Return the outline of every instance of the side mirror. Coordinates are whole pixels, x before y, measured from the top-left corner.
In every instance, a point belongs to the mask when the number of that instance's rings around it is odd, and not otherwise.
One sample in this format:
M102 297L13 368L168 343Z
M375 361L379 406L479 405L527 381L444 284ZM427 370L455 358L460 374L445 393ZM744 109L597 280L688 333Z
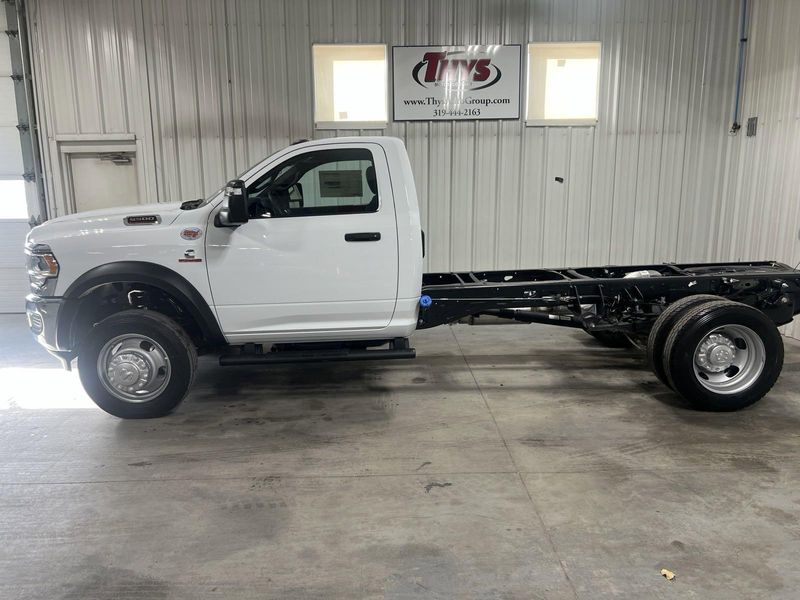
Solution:
M222 227L236 227L249 221L247 189L243 180L232 180L227 183L224 194L226 205L219 211L215 220L216 225Z

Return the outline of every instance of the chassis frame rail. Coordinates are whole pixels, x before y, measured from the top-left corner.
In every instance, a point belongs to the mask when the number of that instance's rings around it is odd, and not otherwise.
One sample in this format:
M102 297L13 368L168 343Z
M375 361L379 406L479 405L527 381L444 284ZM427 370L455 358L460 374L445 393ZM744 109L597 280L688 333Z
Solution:
M601 331L616 331L631 335L642 335L648 332L654 321L667 305L683 297L699 294L712 294L750 305L762 311L777 325L788 323L800 310L800 271L774 261L755 262L704 263L643 265L471 272L433 273L424 274L418 330L449 323L468 316L486 314L528 322L539 322Z

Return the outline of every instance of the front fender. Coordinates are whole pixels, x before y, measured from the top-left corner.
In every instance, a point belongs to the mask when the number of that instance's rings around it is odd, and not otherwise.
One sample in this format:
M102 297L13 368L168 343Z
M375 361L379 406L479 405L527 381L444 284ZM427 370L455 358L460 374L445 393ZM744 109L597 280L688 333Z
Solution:
M197 323L205 337L211 345L222 345L226 343L218 322L213 312L199 291L185 278L171 269L155 263L135 261L119 261L94 267L73 281L64 294L64 301L59 318L57 337L57 347L70 351L74 338L73 324L80 304L79 299L86 296L102 285L116 283L139 283L158 288L171 296L183 306Z

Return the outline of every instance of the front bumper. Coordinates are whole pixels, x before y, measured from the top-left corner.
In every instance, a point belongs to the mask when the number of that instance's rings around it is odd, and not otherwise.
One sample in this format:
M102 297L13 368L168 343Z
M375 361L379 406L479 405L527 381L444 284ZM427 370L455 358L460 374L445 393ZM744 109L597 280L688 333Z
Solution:
M41 297L29 294L26 298L26 313L30 330L40 344L52 354L61 360L65 368L69 368L70 362L73 357L72 348L67 348L60 342L58 332L58 318L67 300L57 297Z

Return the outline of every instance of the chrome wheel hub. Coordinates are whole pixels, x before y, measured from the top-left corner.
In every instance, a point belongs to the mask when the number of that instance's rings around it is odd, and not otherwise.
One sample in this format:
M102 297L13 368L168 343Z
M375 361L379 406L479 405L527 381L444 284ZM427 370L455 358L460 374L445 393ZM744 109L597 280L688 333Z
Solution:
M152 399L159 395L169 382L171 370L168 356L162 347L152 339L144 335L127 334L114 338L105 344L99 353L97 365L98 376L106 389L119 399L132 402L144 402Z
M724 371L731 366L736 355L736 347L733 341L728 337L719 333L712 333L703 340L698 348L695 359L697 365L702 369L710 373L716 373Z
M733 394L745 391L756 382L763 371L766 359L766 350L762 339L755 331L742 325L723 325L712 330L701 340L695 351L693 365L695 375L699 383L712 392L720 394Z

